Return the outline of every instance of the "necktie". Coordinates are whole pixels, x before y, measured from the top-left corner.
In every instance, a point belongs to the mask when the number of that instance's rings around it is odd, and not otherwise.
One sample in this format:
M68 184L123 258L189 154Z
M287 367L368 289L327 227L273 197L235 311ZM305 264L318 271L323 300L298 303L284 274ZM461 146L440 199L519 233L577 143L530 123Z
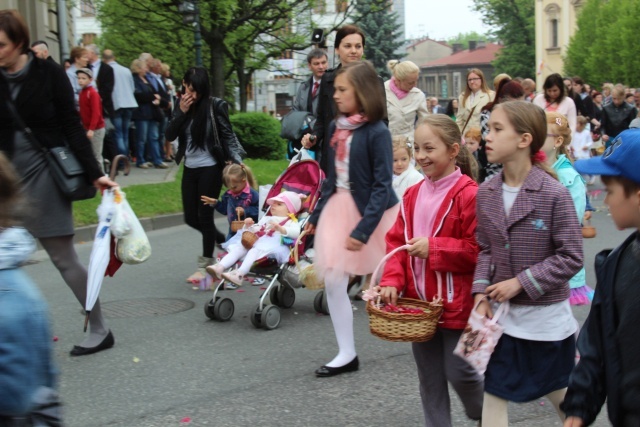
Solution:
M312 90L312 98L315 98L317 94L319 86L319 82L314 82L314 84Z

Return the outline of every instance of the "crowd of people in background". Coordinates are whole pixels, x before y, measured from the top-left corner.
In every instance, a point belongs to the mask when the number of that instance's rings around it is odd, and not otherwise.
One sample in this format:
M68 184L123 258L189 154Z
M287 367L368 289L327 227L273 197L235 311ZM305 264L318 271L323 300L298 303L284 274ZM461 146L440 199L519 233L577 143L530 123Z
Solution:
M148 53L143 53L127 67L119 64L113 51L107 48L101 53L95 44L73 47L69 58L62 62L73 91L76 107L83 118L83 123L92 142L95 154L100 163L108 167L111 159L119 154L125 155L139 167L144 169L152 167L164 169L168 167L165 163L173 161L174 155L174 143L164 137L166 127L171 117L178 95L170 70L170 66ZM39 40L32 43L31 49L37 57L55 62L49 54L47 42ZM93 93L92 88L96 90L101 107L90 112L86 106L94 103L95 99L89 101L89 93ZM83 86L79 81L78 75L88 76L91 81ZM85 91L84 114L80 99Z

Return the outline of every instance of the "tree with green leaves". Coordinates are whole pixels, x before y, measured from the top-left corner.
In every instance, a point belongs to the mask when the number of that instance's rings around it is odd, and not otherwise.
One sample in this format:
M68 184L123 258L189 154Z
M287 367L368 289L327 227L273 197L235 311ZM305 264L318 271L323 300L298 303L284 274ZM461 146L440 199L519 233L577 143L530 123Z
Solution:
M398 59L398 52L404 41L400 39L401 33L401 29L398 25L398 14L391 9L392 3L388 0L358 0L355 6L354 17L354 22L361 28L365 35L366 39L364 51L364 58L371 61L377 72L384 78L390 78L390 73L386 66L388 61L394 59Z
M640 57L637 53L637 36L640 32L640 23L637 18L640 14L640 0L587 0L583 6L577 21L577 29L569 44L564 64L566 73L570 75L578 75L592 84L599 84L606 81L619 82L632 86L640 86Z
M456 36L448 38L445 42L452 47L455 44L461 44L463 49L469 49L469 41L494 41L494 38L489 35L485 34L481 34L475 31L463 33L458 33Z
M182 25L180 16L173 16L161 14L150 14L145 10L153 5L153 0L135 0L139 7L133 8L128 7L129 2L118 0L103 0L99 3L98 16L104 31L98 42L102 47L113 50L119 63L127 68L142 52L147 52L160 59L171 66L174 76L180 78L193 61L193 55L191 47L193 43L193 32L189 27Z
M225 96L225 85L230 83L239 90L241 111L246 111L247 87L255 70L269 68L272 60L281 57L284 52L305 49L310 46L310 34L304 34L313 24L310 17L312 8L316 5L316 0L197 0L203 44L203 56L211 76L213 96ZM183 2L179 0L98 0L99 17L104 29L104 47L113 49L119 55L130 52L130 56L135 57L134 53L149 52L169 63L180 64L174 68L185 68L192 63L189 57L193 57L193 29L183 23L178 7ZM341 25L353 11L353 5L349 5L342 14L342 18L335 26Z
M503 43L504 47L493 62L496 72L507 73L514 77L533 78L535 74L535 2L531 0L474 0L473 10L482 14L482 22L491 28L490 35Z

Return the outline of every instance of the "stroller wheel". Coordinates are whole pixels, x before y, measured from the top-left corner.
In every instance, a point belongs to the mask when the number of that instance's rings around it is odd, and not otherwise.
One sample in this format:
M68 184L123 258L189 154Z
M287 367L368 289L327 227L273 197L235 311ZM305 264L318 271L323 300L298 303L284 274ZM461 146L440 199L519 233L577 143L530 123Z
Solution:
M278 286L273 286L269 294L270 300L272 304L277 306L281 306L279 295L280 294Z
M214 311L214 306L217 301L214 301L212 298L211 300L206 302L204 306L204 312L207 317L212 320L216 319L215 318Z
M330 314L325 293L325 291L321 289L316 295L314 299L314 307L315 311L322 314L328 315Z
M262 319L262 324L263 328L267 330L271 330L275 329L279 326L281 319L281 315L280 310L277 306L273 305L267 305L262 312L261 321Z
M278 306L284 308L290 308L294 305L295 299L295 293L294 289L287 285L282 284L278 291L278 299L279 303Z
M223 322L230 320L234 313L234 304L232 300L228 298L222 298L216 300L213 306L213 315L215 320Z
M262 311L259 310L261 304L257 303L252 309L250 315L250 320L254 327L259 328L263 327L262 326Z

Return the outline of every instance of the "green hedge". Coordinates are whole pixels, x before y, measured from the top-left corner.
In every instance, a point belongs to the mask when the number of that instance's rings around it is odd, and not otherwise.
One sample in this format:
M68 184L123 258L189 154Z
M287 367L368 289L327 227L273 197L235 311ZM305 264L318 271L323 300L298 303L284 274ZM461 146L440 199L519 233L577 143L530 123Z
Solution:
M252 112L248 113L239 113L231 115L230 118L234 131L245 149L249 158L257 159L276 160L285 158L286 152L286 141L279 136L281 127L280 122L276 119L266 114L257 112Z

